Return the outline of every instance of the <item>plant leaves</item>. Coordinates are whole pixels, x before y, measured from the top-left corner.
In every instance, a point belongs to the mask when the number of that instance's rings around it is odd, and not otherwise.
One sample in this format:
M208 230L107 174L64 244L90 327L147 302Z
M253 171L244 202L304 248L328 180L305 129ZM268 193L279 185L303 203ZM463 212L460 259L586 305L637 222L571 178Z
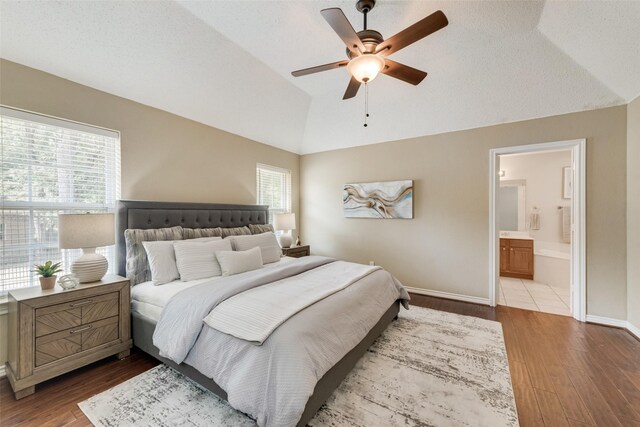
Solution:
M62 262L58 262L54 264L51 260L39 265L38 264L34 264L35 269L32 271L44 277L51 277L57 273L63 270L61 267Z

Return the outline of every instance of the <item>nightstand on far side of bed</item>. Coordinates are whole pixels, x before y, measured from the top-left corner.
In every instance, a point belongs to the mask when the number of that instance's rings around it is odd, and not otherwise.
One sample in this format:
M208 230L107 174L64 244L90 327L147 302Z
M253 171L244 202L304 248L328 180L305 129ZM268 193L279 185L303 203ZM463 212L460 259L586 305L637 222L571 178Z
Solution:
M15 395L19 399L34 393L36 384L112 355L122 358L128 356L132 345L130 330L130 288L128 279L118 276L105 276L101 281L83 284L74 289L64 290L58 286L49 290L43 290L38 286L9 291L8 314L8 361L6 365L6 373Z
M300 245L302 246L298 246L287 248L282 248L282 252L284 256L294 257L297 258L307 256L311 255L310 254L310 246L308 245Z

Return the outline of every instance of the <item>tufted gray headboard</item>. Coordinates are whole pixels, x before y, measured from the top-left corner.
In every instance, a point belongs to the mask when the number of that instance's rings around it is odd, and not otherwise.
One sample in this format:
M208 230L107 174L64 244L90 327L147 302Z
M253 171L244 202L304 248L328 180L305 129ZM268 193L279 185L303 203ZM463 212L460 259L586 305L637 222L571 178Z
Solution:
M126 200L119 200L116 206L116 253L117 273L122 276L126 275L125 267L126 247L124 233L125 229L149 229L179 226L190 228L240 227L252 224L266 224L268 219L268 206L260 205L246 205L201 203L161 202Z

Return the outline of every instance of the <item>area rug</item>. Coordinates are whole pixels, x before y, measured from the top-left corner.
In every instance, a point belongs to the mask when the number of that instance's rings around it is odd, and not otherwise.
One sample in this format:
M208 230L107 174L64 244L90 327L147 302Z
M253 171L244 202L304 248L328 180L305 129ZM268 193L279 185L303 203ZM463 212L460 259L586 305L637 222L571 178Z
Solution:
M403 311L372 346L308 425L341 427L354 426L517 426L518 422L501 325L497 322L412 306L410 311ZM98 426L256 426L254 421L231 407L212 393L170 368L161 365L78 404L92 423Z

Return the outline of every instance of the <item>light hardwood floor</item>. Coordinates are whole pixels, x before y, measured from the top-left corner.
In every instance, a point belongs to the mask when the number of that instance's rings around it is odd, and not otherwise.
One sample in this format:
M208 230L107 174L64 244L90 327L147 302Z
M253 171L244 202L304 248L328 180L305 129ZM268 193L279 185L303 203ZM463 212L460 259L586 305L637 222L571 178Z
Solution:
M588 324L582 324L568 317L499 306L495 309L489 307L412 294L413 304L445 311L500 321L503 326L519 418L522 426L640 426L640 342L623 330ZM37 386L36 393L16 402L6 379L0 380L0 426L89 426L89 422L77 406L78 402L107 389L155 366L158 362L135 348L131 356L123 360L106 359Z

